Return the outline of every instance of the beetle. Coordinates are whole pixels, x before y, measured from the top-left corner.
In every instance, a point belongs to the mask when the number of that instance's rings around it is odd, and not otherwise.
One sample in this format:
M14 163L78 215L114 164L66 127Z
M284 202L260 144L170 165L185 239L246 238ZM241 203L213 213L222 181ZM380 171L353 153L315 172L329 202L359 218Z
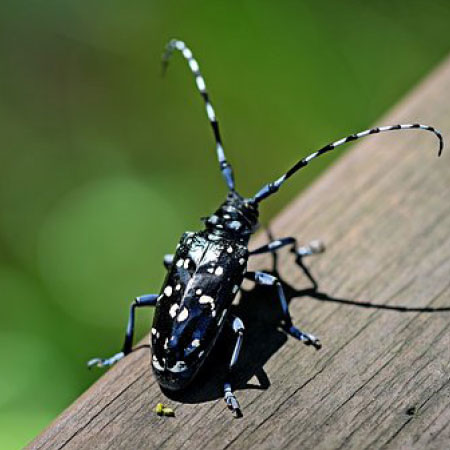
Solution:
M244 325L241 319L229 313L230 307L245 278L261 285L270 286L276 290L283 314L283 327L288 334L308 345L321 349L321 343L315 336L294 326L282 286L278 278L271 274L260 271L253 272L247 271L247 263L250 256L266 253L274 253L288 245L299 263L303 257L324 252L324 246L318 240L299 247L295 236L275 240L252 251L248 247L250 238L258 228L258 209L260 203L278 191L285 181L316 158L342 145L373 134L397 130L424 130L434 133L439 140L438 157L442 152L444 143L441 133L433 127L417 123L392 125L372 128L348 136L328 144L315 152L301 159L278 179L263 186L253 197L245 198L236 191L232 167L226 159L217 119L198 64L191 51L182 40L173 39L167 44L163 59L163 74L174 51L179 51L186 60L192 72L198 89L204 101L207 115L215 138L216 152L221 172L228 188L227 198L213 214L203 219L205 228L197 232L185 232L181 238L174 254L163 257L167 274L160 293L138 296L130 307L124 345L120 352L107 359L95 358L88 362L88 366L111 366L132 351L135 312L136 308L155 306L155 311L151 333L151 363L153 371L161 387L173 391L179 391L187 387L203 365L225 327L231 327L236 338L224 386L224 400L237 418L242 415L240 407L232 388L231 379L238 360L244 333Z

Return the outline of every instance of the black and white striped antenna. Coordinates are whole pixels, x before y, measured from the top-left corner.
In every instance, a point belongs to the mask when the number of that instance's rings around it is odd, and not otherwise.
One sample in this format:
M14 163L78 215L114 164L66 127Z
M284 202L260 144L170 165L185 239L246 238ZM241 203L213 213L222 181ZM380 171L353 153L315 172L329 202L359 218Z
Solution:
M204 79L199 69L199 66L191 51L182 40L173 39L168 42L162 61L163 67L163 76L167 68L169 60L174 50L179 50L187 61L194 76L197 87L204 101L208 118L212 127L216 143L216 152L220 167L220 169L230 191L234 191L235 187L233 171L225 156L222 141L220 134L218 122L207 92Z
M339 140L326 145L317 151L300 160L283 175L274 182L265 185L248 201L254 203L258 203L276 192L285 181L306 165L312 160L327 152L331 151L337 147L349 142L362 138L369 135L384 132L398 130L404 130L419 129L429 131L435 134L439 140L438 156L441 155L444 144L443 138L440 132L433 127L416 123L417 124L402 124L371 128L348 136Z

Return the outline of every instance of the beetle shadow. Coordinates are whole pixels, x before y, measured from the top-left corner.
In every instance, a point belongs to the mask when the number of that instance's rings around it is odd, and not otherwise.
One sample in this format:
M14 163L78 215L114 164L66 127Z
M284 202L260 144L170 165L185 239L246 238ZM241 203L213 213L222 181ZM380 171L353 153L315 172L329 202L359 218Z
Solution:
M201 370L194 380L185 391L177 392L163 391L168 397L184 403L200 403L216 399L223 398L223 383L230 380L234 391L249 389L267 390L271 383L263 367L266 363L284 344L287 340L287 335L281 328L281 321L282 317L280 305L266 290L260 287L256 287L248 291L241 290L241 297L238 305L233 305L230 309L230 316L236 315L241 318L245 326L244 339L235 371L231 380L227 379L227 370L237 337L231 330L231 323L225 325L223 332Z
M241 318L245 326L244 340L235 372L231 381L233 388L239 400L239 391L250 389L267 390L271 384L269 378L264 370L264 366L273 355L282 347L290 336L282 328L282 313L275 289L264 286L255 285L251 290L241 290L241 296L238 304L231 307L230 313ZM224 331L212 351L198 375L185 391L177 392L164 391L169 398L185 403L195 404L213 400L223 397L223 383L230 380L226 379L227 369L237 337L231 332L231 323ZM317 282L308 268L301 259L297 260L297 264L312 285L308 288L298 289L284 281L277 270L277 255L273 254L273 260L272 269L265 272L277 277L281 283L288 303L297 298L307 297L312 300L331 302L349 306L393 311L398 312L417 312L426 313L449 312L450 307L433 308L429 307L410 307L402 305L389 305L368 301L334 297L320 290ZM316 351L312 346L306 346L299 341L299 351Z

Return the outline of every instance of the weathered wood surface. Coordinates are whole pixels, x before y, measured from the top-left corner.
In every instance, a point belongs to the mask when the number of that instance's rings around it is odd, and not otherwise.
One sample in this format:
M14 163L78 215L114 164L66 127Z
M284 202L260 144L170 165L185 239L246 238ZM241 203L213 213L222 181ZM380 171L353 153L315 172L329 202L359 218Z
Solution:
M439 160L436 156L437 141L429 132L407 131L371 137L358 144L283 212L271 225L272 233L278 237L293 235L305 240L320 237L327 245L327 252L309 259L308 264L319 285L317 291L309 289L307 280L288 252L281 253L277 264L286 284L296 325L321 337L323 348L320 352L286 336L278 327L279 309L274 292L259 290L244 294L239 309L248 329L244 344L237 392L245 417L235 421L222 400L220 371L222 358L215 359L199 381L180 399L166 398L150 373L148 349L137 350L107 373L30 444L32 449L75 448L320 448L450 448L450 158L447 150ZM403 102L377 124L418 121L432 124L441 129L450 145L450 63L449 59L410 94ZM152 409L161 400L176 408L176 418L157 418ZM271 257L256 257L253 263L254 268L271 268ZM267 239L261 234L257 240L261 243Z

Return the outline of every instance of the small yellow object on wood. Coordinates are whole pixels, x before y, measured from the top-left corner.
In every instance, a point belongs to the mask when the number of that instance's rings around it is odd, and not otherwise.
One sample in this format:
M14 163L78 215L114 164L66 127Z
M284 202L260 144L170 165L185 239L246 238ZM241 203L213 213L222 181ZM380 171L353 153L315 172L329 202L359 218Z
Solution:
M175 415L174 410L171 408L167 406L162 403L158 403L155 408L154 410L159 416L174 417Z

